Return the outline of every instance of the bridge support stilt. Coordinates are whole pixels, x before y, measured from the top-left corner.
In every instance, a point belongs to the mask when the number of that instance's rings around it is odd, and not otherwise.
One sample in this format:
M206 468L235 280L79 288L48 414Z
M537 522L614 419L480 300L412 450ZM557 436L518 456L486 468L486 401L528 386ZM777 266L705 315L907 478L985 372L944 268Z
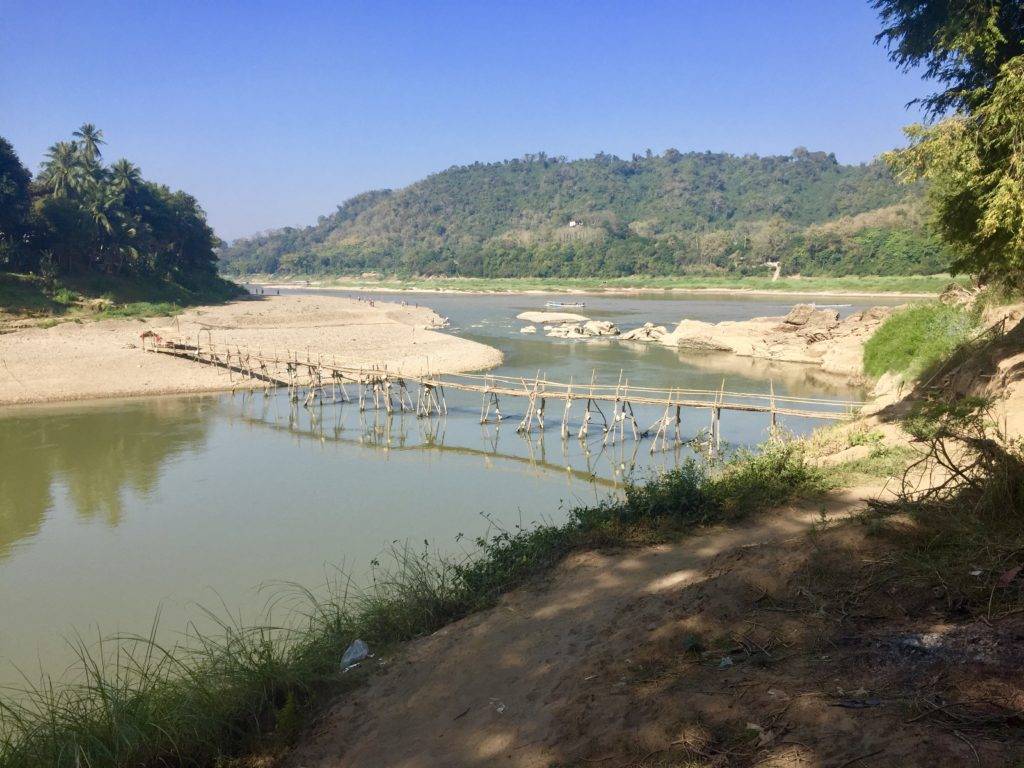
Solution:
M286 365L286 369L288 377L288 381L289 403L297 403L298 399L297 366L290 361L288 361Z
M402 412L415 410L408 389L407 382L403 379L399 379L398 382L399 392L398 397L399 403L399 407Z
M671 411L671 403L666 403L666 405L663 413L660 419L646 431L640 434L644 438L654 429L654 435L650 451L652 455L658 448L658 441L661 440L661 450L667 450L668 432L668 428L671 422L670 409Z
M585 441L587 437L589 429L589 424L592 418L591 405L592 401L588 398L582 423L578 435L578 439L581 441Z
M417 406L417 415L420 417L428 417L433 413L440 415L446 415L447 411L443 398L443 389L441 392L441 398L438 397L437 387L429 383L423 383L420 388Z
M526 412L517 428L517 432L522 433L529 433L532 429L534 417L538 417L538 393L540 385L539 372L538 376L534 381L534 385L532 389L528 389L527 394L528 399ZM540 428L543 429L543 399L542 399L539 412ZM526 381L522 382L526 387Z
M492 406L494 410L494 417L496 422L501 422L503 418L500 409L500 402L497 394L493 392L484 392L481 412L480 423L484 424L490 421Z

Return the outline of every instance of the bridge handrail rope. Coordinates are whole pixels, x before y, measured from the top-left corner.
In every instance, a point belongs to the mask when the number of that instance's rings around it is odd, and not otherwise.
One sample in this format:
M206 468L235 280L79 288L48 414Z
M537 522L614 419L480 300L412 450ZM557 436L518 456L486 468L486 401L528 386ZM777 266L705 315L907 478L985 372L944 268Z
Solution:
M647 387L631 385L629 390L636 392L666 393L672 391L682 394L703 394L765 399L771 399L772 395L768 393L759 393L741 392L719 389L712 390L671 387ZM863 401L846 400L780 395L776 394L774 398L778 401L790 401L795 402L861 406ZM600 392L602 391L614 393L617 385L596 383L588 386L588 391ZM495 375L487 375L488 380L494 382L522 383L518 377L510 377ZM478 374L454 373L444 375L449 378L462 378L472 380L483 378ZM569 384L541 379L540 384L563 389L568 389Z

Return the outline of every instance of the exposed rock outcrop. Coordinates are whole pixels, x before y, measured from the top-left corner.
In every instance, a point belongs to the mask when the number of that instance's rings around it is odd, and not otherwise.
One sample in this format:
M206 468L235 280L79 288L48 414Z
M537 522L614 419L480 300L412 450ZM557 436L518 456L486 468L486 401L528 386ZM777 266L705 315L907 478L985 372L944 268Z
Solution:
M619 340L652 342L658 341L668 333L666 326L655 326L652 322L647 322L641 327L623 333L619 336Z
M798 329L821 329L828 330L839 324L839 314L837 310L829 308L819 309L813 304L796 304L783 319L783 324Z
M584 333L589 336L617 336L620 332L616 325L608 321L590 320L583 324Z
M944 304L952 306L970 306L977 297L979 292L966 287L959 283L955 282L951 282L942 292L939 296L939 301Z
M827 372L857 378L863 376L862 357L864 344L877 327L892 314L893 308L875 307L855 313L842 320L834 309L820 309L811 304L798 304L784 317L757 318L747 321L728 321L715 324L683 319L672 333L662 336L659 342L674 347L726 351L739 355L762 358L782 362L793 362L817 365Z
M535 324L542 325L547 336L558 338L577 338L581 339L602 336L616 336L619 332L617 327L609 322L592 320L582 315L564 312L528 311L518 314L517 319L526 321L532 324L521 329L521 333L535 333L537 329Z
M582 325L572 324L568 324L554 327L545 334L549 337L558 338L578 338L576 339L588 338L584 332Z
M536 324L551 324L582 323L587 322L589 318L579 314L563 312L533 311L526 311L517 315L517 319Z
M578 324L565 324L554 327L546 334L550 337L561 338L579 338L612 337L619 335L619 330L615 324L605 321L588 320L584 323Z
M754 354L754 344L778 326L780 318L757 318L749 321L724 321L716 324L697 320L682 320L673 331L660 339L660 343L673 347L717 351L726 351L746 356L770 356Z

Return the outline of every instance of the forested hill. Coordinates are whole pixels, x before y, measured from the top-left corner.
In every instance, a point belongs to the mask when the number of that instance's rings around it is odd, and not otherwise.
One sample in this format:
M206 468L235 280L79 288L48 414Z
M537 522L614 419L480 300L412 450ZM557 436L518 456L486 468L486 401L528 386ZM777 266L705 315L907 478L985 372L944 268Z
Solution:
M941 243L926 230L920 207L921 190L898 185L883 164L840 165L832 154L796 149L792 155L767 157L670 151L624 159L605 154L574 161L539 154L505 162L454 167L396 191L373 191L354 197L312 227L283 229L234 243L220 254L222 267L227 273L354 274L369 272L406 275L521 276L562 277L766 272L766 262L781 261L784 274L929 274L943 271L950 260Z

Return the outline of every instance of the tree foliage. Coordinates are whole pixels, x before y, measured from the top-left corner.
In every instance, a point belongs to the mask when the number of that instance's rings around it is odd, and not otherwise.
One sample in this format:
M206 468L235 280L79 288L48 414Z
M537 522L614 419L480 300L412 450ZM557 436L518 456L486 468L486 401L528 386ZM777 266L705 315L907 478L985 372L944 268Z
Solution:
M940 123L908 126L909 148L890 153L885 157L903 180L928 180L928 195L937 231L957 249L954 270L1014 284L1024 283L1024 4L1018 0L919 0L915 2L880 0L876 4L891 24L882 34L897 61L905 65L926 62L926 74L948 87L924 101L933 115L952 109L956 111Z
M136 166L124 159L104 167L101 148L105 143L101 130L88 123L73 133L74 139L53 144L35 181L22 165L8 142L0 137L0 271L40 272L55 268L61 274L93 271L107 274L146 276L172 280L184 286L197 285L215 276L218 241L197 201L191 195L145 180Z
M30 198L29 187L31 176L28 170L22 165L11 144L0 136L0 264L12 254L20 249L27 233L27 225L30 208Z
M764 274L767 262L781 261L785 273L824 274L901 274L942 272L949 257L917 211L918 190L899 187L884 164L841 166L831 154L798 148L791 155L767 157L669 151L624 159L605 154L573 162L540 154L503 162L454 167L397 191L378 191L356 196L309 228L288 228L235 243L221 254L226 270L238 273L350 274L376 270L388 274L571 277L703 273Z
M1024 5L1018 0L873 0L873 7L878 11L884 27L875 40L887 46L892 60L904 70L923 67L925 77L935 80L944 87L920 101L932 117L954 110L972 110L985 101L995 85L1004 63L1024 53Z

